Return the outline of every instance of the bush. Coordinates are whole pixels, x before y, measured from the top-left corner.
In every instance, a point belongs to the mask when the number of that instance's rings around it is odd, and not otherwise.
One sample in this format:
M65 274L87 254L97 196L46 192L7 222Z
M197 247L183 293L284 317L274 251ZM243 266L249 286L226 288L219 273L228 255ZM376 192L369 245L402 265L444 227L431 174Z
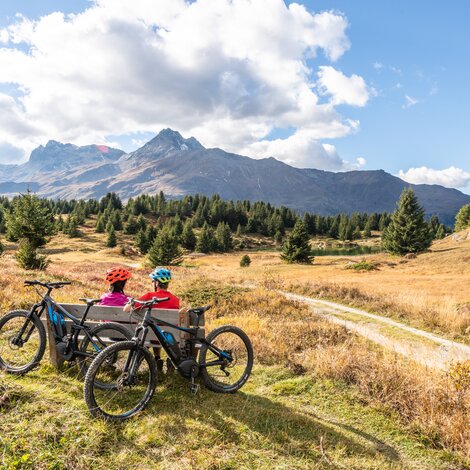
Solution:
M348 269L356 271L369 271L378 270L377 264L373 262L369 262L365 260L363 260L360 262L354 263L347 265L345 269Z
M249 267L251 263L251 258L249 257L250 256L246 254L242 256L240 262L240 267Z

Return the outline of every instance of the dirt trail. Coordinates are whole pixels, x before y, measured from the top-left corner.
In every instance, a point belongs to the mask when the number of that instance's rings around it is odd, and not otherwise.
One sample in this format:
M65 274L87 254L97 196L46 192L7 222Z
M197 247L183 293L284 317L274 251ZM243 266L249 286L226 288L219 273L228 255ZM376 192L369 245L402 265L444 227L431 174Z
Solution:
M354 331L370 340L424 365L429 367L446 370L452 361L462 361L470 359L470 346L443 338L431 333L415 328L406 325L388 318L372 314L365 311L350 307L334 302L307 297L283 291L277 291L288 298L308 304L314 313L322 316L335 323L343 325L348 329Z

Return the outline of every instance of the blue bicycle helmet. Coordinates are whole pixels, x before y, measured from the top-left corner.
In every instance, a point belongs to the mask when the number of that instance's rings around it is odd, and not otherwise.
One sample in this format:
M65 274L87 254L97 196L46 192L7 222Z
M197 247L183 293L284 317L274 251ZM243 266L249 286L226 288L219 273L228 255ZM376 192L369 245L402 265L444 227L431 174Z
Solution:
M148 276L155 281L158 281L165 284L170 282L172 277L171 276L171 272L170 270L163 267L156 267L153 272Z

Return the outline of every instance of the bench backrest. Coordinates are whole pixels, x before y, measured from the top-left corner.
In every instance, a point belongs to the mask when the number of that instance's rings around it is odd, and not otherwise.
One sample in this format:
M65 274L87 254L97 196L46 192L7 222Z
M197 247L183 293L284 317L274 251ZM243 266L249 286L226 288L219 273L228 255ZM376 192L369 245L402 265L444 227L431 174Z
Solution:
M121 307L114 307L94 305L90 310L86 319L86 324L91 325L103 322L110 321L122 324L129 332L134 333L136 326L141 320L141 315L125 313ZM152 318L156 320L157 325L161 326L164 330L172 333L177 341L181 344L187 336L187 334L178 330L159 323L159 319L184 327L195 326L197 323L196 315L190 314L186 311L171 309L153 309L152 314ZM83 304L60 304L64 309L72 315L80 319L83 317L87 307ZM153 332L149 330L147 338L149 345L158 346L158 341ZM200 315L199 326L204 326L204 315ZM65 323L68 328L72 324L71 320L66 319ZM204 328L200 328L199 337L204 336ZM46 319L44 316L41 320L46 324Z

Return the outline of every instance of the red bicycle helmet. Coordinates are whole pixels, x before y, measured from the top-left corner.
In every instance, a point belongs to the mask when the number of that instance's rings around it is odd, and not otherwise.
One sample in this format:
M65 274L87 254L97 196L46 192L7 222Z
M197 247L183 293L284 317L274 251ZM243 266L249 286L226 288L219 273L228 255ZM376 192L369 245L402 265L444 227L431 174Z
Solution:
M118 281L123 281L127 280L132 277L132 275L129 271L124 268L118 267L115 267L111 268L107 271L105 280L110 284L113 284Z

